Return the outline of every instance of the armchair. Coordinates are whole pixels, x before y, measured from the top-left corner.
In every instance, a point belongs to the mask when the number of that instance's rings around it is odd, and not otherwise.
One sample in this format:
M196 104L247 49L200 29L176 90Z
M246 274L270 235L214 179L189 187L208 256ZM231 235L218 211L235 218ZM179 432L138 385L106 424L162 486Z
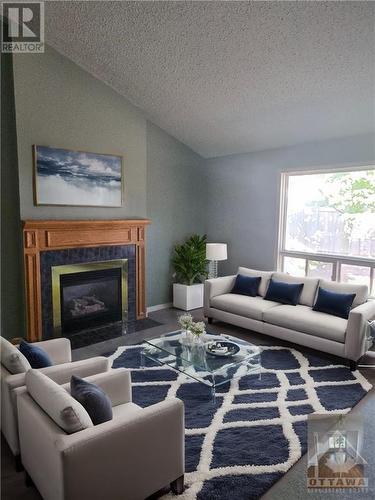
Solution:
M113 420L67 435L43 410L36 402L25 387L17 390L20 442L22 461L29 477L38 489L44 500L80 500L87 497L91 500L116 499L142 500L169 484L175 493L182 493L184 468L184 414L183 403L177 399L169 399L143 409L132 402L130 374L127 370L121 368L89 377L86 379L96 384L106 392L112 402L113 412ZM69 383L65 387L69 392Z
M108 359L104 357L97 357L75 362L71 362L71 351L70 340L66 338L59 338L35 343L40 347L47 352L54 365L39 370L60 385L69 381L72 374L84 377L107 371L110 368ZM19 446L17 416L16 399L14 390L25 385L25 373L21 373L13 374L9 372L2 362L0 366L1 374L1 430L15 458L17 471L22 468L19 458Z

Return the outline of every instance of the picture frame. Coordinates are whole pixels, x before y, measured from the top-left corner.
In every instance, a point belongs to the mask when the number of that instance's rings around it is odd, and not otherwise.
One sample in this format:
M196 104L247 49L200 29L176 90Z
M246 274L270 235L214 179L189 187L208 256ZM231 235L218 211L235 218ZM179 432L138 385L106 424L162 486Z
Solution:
M33 157L33 180L34 202L35 206L54 206L119 207L123 206L124 179L123 168L123 159L121 155L97 153L38 145L33 145L32 149Z

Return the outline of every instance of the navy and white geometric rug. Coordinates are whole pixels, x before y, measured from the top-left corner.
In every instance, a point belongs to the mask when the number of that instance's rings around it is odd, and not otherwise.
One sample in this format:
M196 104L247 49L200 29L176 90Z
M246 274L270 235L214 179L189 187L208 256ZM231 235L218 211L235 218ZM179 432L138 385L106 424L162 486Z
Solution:
M217 388L216 403L212 402L209 388L170 368L151 363L144 369L140 369L140 345L119 348L110 357L113 362L113 368L124 367L132 370L133 401L143 407L156 403L167 398L178 397L185 402L186 442L185 482L186 488L181 500L246 500L258 498L275 482L306 452L307 432L307 415L311 413L347 413L373 387L358 371L352 372L345 366L332 364L329 360L283 347L263 347L262 360L262 375L245 375ZM172 494L162 498L174 498Z

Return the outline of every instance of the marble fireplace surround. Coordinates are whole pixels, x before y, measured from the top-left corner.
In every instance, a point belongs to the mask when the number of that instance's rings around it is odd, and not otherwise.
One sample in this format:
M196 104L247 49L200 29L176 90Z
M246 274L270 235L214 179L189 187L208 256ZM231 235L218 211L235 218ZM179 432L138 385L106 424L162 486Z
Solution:
M111 260L118 258L128 258L128 286L129 300L128 307L129 319L143 319L146 315L145 290L145 230L150 221L144 219L134 220L28 220L23 222L23 235L27 316L28 326L27 337L29 341L36 341L51 336L51 314L52 300L50 274L52 266L56 265Z

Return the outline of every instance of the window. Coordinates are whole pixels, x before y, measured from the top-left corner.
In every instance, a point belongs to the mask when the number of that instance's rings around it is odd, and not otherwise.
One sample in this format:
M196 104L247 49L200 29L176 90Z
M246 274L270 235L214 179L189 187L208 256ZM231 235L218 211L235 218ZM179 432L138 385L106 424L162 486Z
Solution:
M365 284L369 287L371 296L375 296L375 167L364 167L356 169L337 171L318 171L314 173L282 173L278 264L278 268L291 274L316 277L352 283Z

